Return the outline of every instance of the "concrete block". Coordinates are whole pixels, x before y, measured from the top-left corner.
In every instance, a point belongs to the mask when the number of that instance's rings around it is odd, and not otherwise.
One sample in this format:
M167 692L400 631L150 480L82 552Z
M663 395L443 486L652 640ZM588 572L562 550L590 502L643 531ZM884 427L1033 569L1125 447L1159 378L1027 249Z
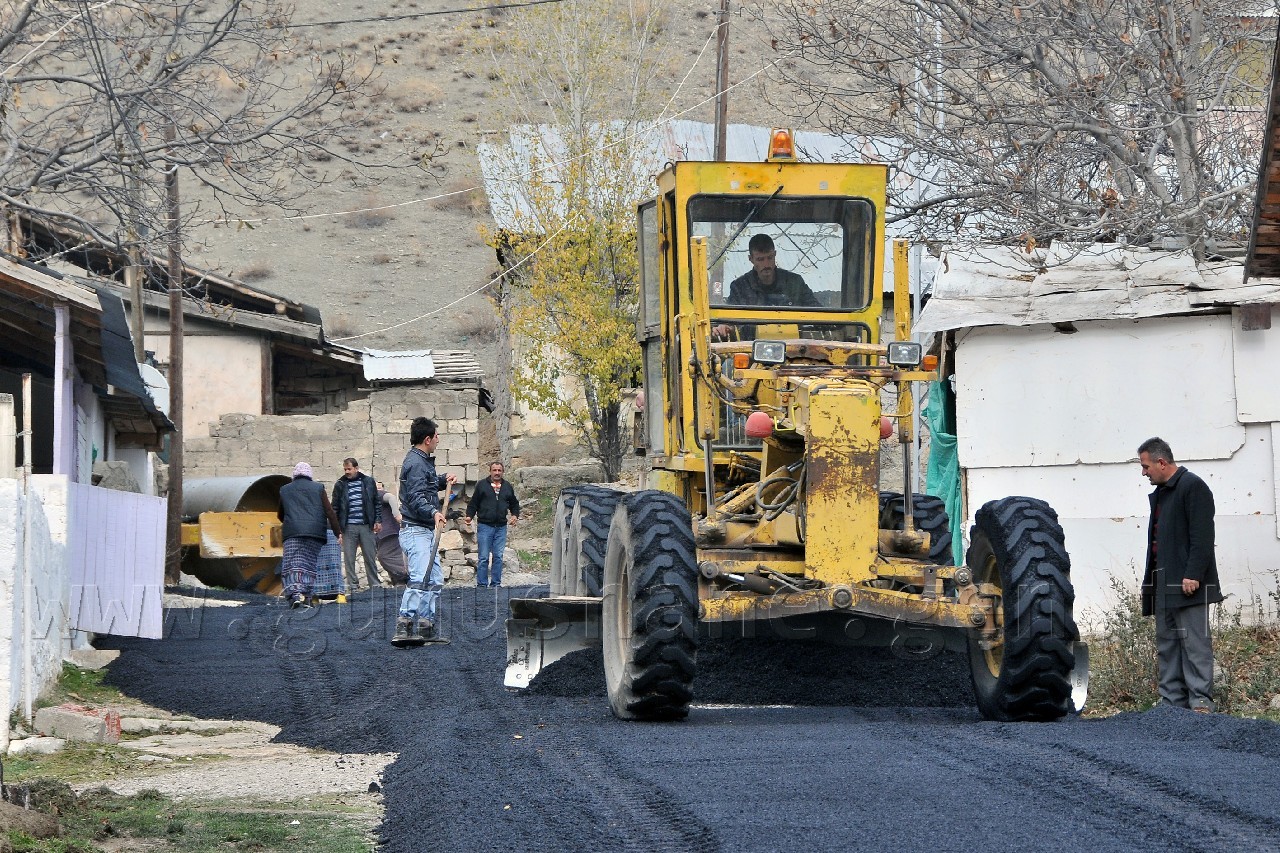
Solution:
M101 650L90 648L84 649L74 649L68 652L63 659L82 669L95 671L102 669L121 655L119 650Z
M101 709L89 709L69 704L55 707L42 708L36 712L34 723L36 730L43 734L75 741L94 743L119 743L121 731L120 715L117 711Z
M442 431L437 448L437 453L441 449L447 450L462 449L466 448L466 435L460 432L453 432L443 433Z
M477 448L471 447L463 447L465 448L451 449L449 452L449 464L466 466L479 465L479 452Z
M158 719L148 718L125 717L121 719L121 728L123 733L138 734L155 734L160 732L164 726L164 722Z
M458 403L440 404L437 408L439 415L438 420L460 420L466 417L466 406Z
M435 419L436 415L436 405L432 402L418 401L407 404L406 409L407 416L411 418L424 417Z
M52 754L60 751L66 746L66 740L58 737L34 737L11 741L7 751L9 755L19 755Z

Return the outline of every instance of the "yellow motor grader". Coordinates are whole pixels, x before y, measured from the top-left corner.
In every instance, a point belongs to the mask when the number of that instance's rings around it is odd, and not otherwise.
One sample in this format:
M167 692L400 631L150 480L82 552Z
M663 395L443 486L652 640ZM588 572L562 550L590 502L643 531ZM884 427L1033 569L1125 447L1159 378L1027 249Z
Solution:
M979 709L990 720L1051 720L1080 709L1087 684L1087 653L1073 619L1069 559L1055 511L1044 501L1016 496L988 503L977 512L965 566L953 566L950 524L938 498L880 490L880 441L896 431L905 449L910 445L912 384L937 380L936 363L910 337L906 244L895 244L894 340L882 344L882 286L887 166L798 162L787 131L774 131L766 162L676 162L658 176L659 196L639 207L640 295L638 330L645 369L639 431L649 464L646 489L629 493L595 485L566 488L556 505L549 598L511 600L506 685L524 687L543 666L574 650L601 644L611 710L622 719L671 720L689 712L699 638L777 634L883 647L910 655L945 648L967 650ZM905 484L911 483L910 455L904 452ZM881 407L887 391L896 391L896 405Z

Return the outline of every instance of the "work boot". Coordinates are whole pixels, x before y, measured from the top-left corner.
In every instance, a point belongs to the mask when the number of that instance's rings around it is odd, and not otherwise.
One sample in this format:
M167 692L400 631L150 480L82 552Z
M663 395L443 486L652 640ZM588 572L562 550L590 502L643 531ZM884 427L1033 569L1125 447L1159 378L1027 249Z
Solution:
M420 619L417 623L417 636L424 641L432 640L436 638L436 630L432 621L427 619Z
M407 643L413 640L415 634L414 627L412 620L405 618L399 618L396 624L395 633L393 639L393 643L401 642Z

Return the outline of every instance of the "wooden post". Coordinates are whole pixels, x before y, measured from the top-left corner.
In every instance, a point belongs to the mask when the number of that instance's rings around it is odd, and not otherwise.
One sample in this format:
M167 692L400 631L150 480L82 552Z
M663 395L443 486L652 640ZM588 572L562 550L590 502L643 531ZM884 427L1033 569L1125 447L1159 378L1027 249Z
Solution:
M715 161L725 161L727 156L727 134L728 74L728 44L729 0L721 0L717 33L716 109L715 134Z
M136 246L131 246L128 252L129 262L125 269L125 280L130 296L130 313L135 359L139 364L146 361L145 351L143 307L143 278L138 256L138 250Z
M170 438L167 537L166 584L177 584L181 569L181 547L180 543L183 497L183 368L183 340L184 328L183 305L184 278L180 252L181 244L178 166L176 160L168 164L165 178L167 206L168 244L169 337L170 352L168 377L170 397L169 417L175 428ZM165 130L166 141L172 143L176 138L176 129L170 121Z

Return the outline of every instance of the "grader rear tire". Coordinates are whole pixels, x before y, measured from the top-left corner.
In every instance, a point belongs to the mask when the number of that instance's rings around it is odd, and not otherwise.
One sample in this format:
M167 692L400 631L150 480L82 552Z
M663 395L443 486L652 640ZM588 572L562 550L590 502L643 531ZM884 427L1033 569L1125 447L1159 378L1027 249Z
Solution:
M943 501L935 495L913 494L913 527L930 535L929 563L951 566L954 562L949 518ZM880 527L887 530L904 530L905 502L903 493L880 491Z
M574 587L565 594L584 596L602 596L603 570L610 528L615 509L624 493L617 490L595 485L579 486L570 528L570 546L574 552L575 567L572 579Z
M966 562L974 574L976 583L994 585L1001 593L996 615L1002 629L1001 640L988 650L981 647L977 630L970 634L969 645L972 680L980 711L987 719L1003 721L1046 721L1060 718L1072 711L1070 675L1074 664L1073 644L1080 636L1073 615L1074 590L1070 580L1070 563L1057 515L1046 502L1026 497L1010 497L987 503L977 512Z
M650 490L629 494L619 503L612 522L605 568L605 593L602 605L602 627L605 673L611 710L620 719L653 721L682 719L687 716L696 668L698 601L696 559L689 511L679 499L665 492Z
M577 549L576 544L572 539L572 528L575 506L584 486L574 486L563 489L555 506L551 562L549 576L550 596L576 595L578 586Z

